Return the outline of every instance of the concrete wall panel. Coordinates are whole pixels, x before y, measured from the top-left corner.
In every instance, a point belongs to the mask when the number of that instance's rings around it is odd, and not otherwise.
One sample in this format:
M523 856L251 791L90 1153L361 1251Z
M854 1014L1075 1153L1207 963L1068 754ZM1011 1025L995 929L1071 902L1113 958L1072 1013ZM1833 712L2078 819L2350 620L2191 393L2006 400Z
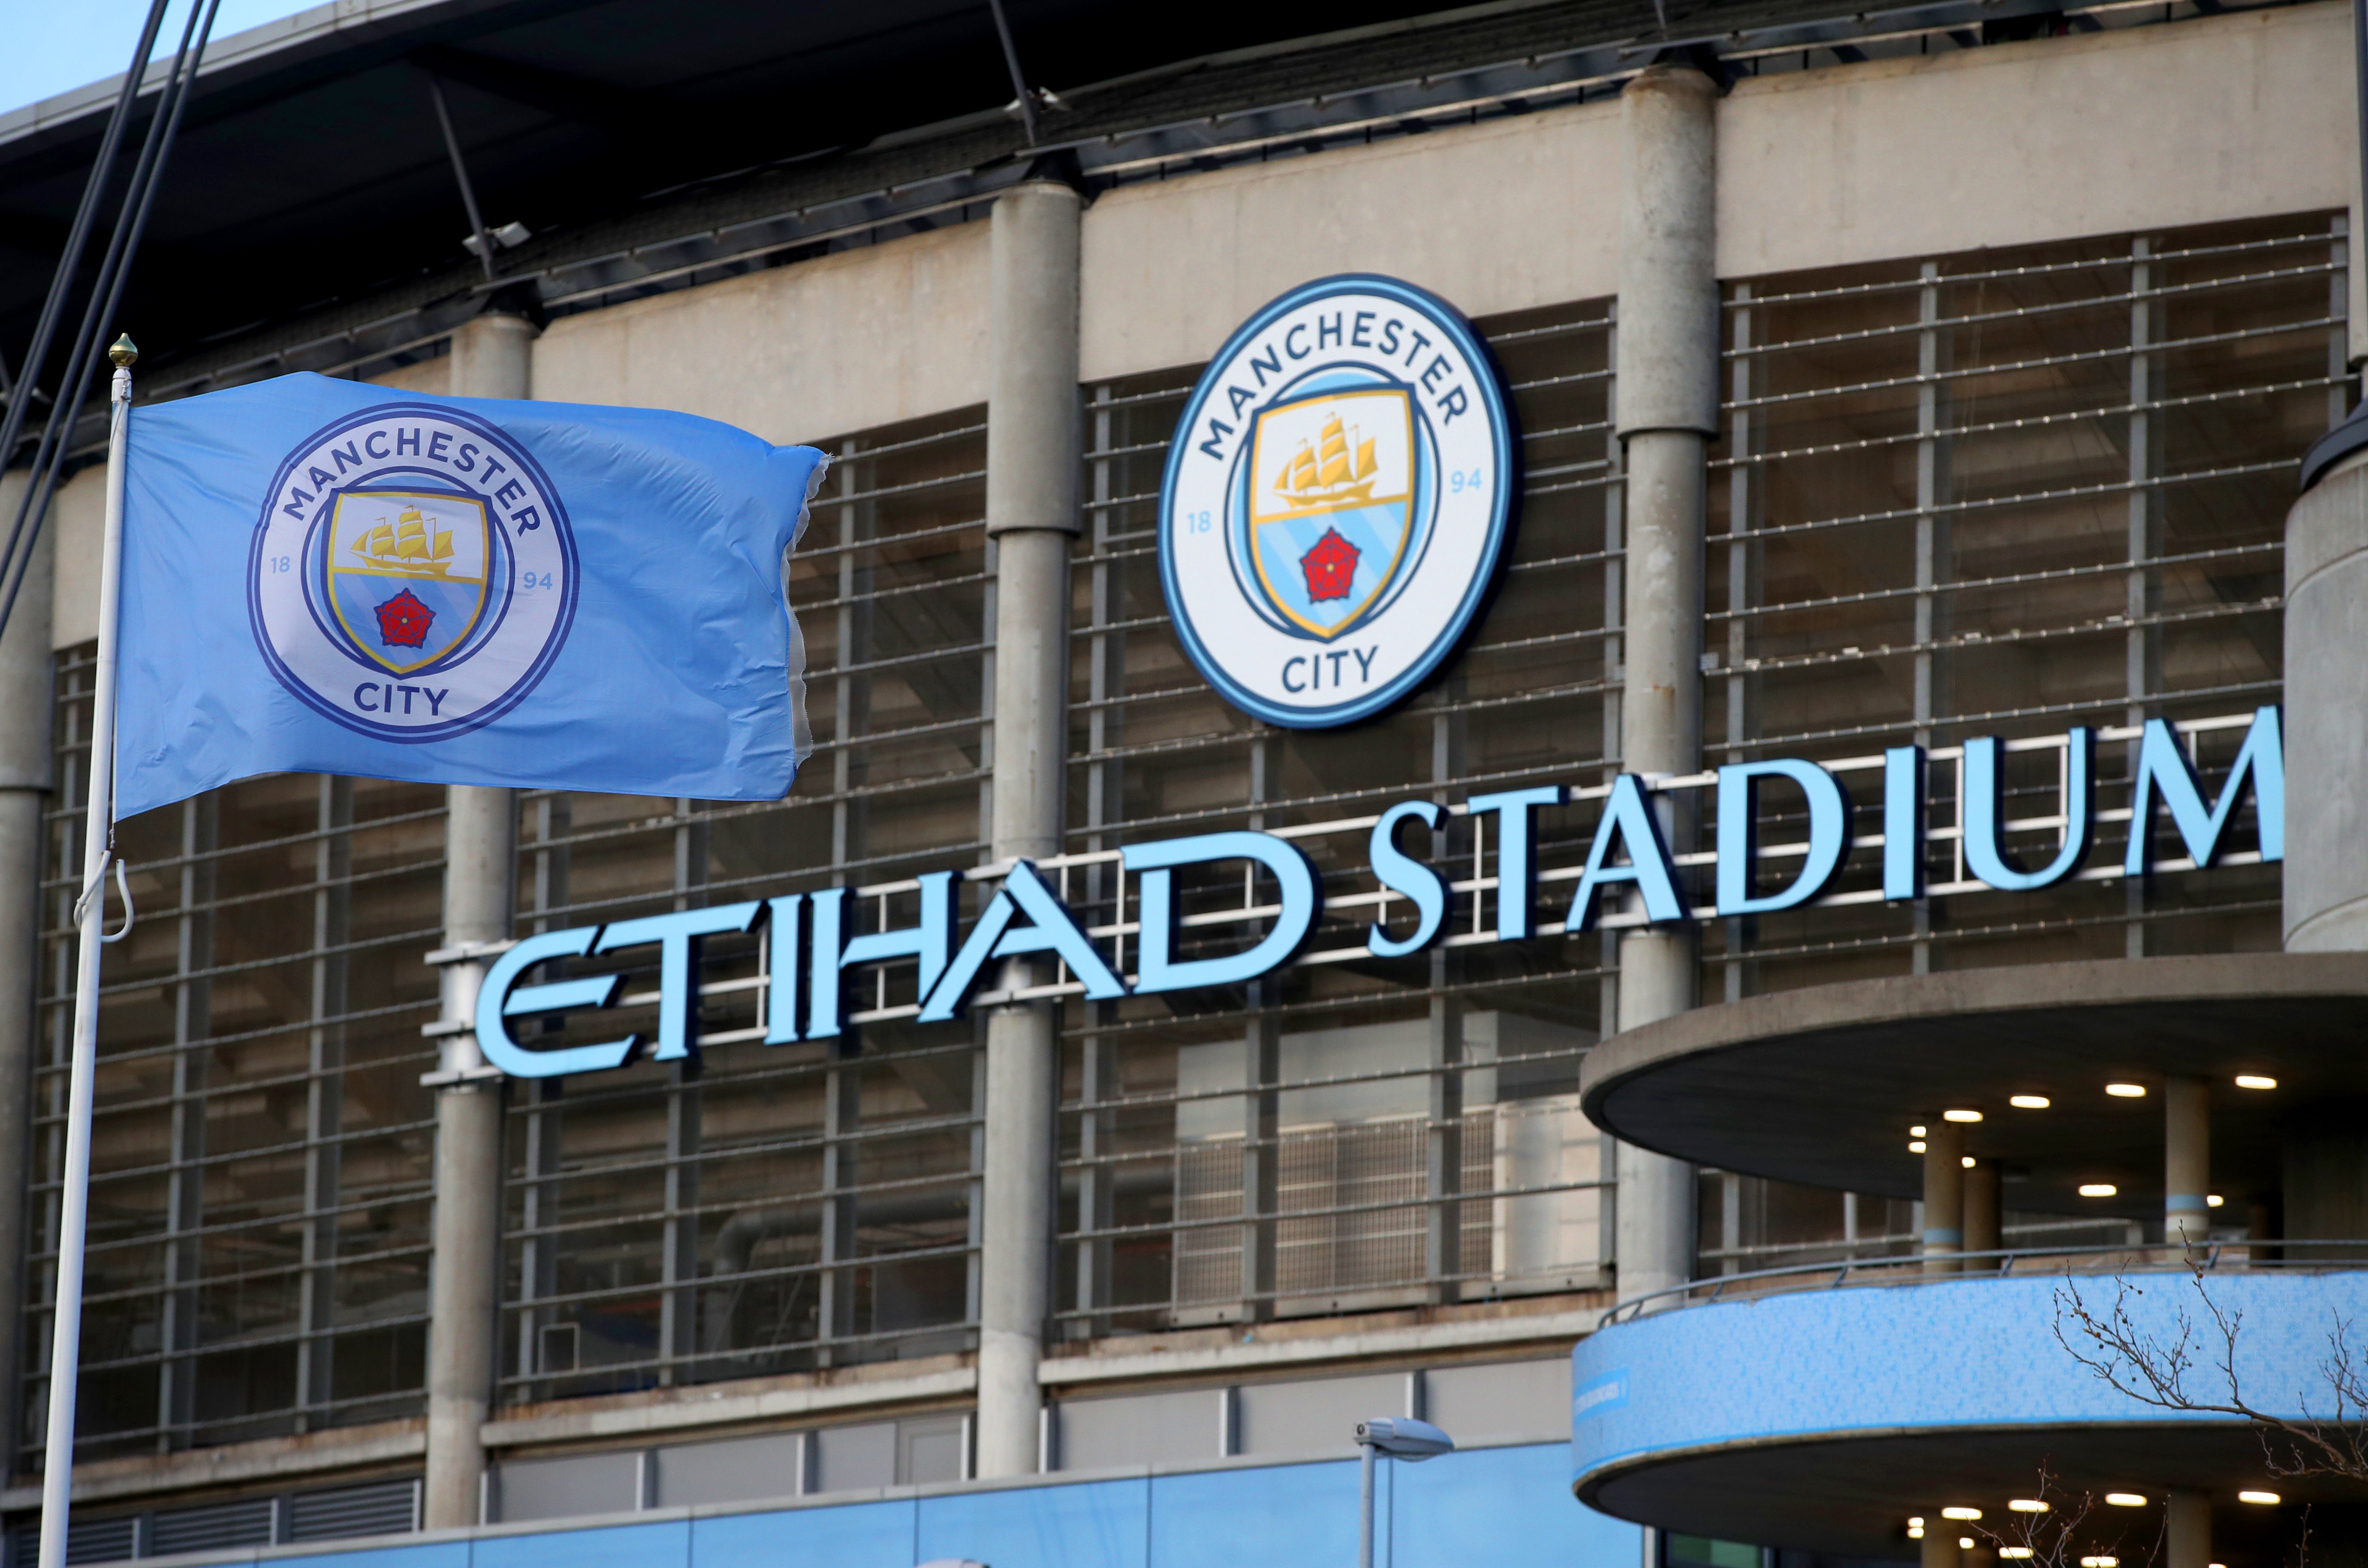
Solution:
M1205 360L1255 308L1294 285L1332 272L1391 273L1438 293L1471 316L1611 294L1616 283L1620 128L1616 104L1601 103L1110 191L1086 211L1083 234L1081 373L1089 381Z
M619 306L560 318L536 342L532 383L538 400L670 408L723 420L780 443L815 440L985 401L987 384L987 224L966 224Z
M2356 179L2350 26L2345 7L2319 5L1752 79L1739 85L1719 108L1718 271L1722 278L2350 205Z

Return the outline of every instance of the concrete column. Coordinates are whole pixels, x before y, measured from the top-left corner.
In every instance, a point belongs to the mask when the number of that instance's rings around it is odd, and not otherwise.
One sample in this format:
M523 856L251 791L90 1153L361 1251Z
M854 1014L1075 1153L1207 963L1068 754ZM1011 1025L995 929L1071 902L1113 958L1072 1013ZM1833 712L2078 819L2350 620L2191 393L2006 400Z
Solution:
M1078 254L1081 198L1066 185L1030 181L1001 195L991 217L990 350L986 518L996 558L991 849L993 859L1056 855L1061 849L1067 732L1069 557L1071 539L1080 527L1081 427L1078 384ZM982 1479L1028 1474L1038 1469L1042 1342L1051 1306L1058 1047L1054 1006L1042 1002L997 1007L988 1016L976 1469ZM1028 983L1034 966L1013 960L1003 977L1005 988Z
M44 529L29 560L23 586L0 646L0 1182L18 1199L0 1204L0 1365L20 1365L26 1215L21 1197L28 1180L38 973L39 892L43 839L41 814L52 785L51 744L53 671L51 642L55 526ZM18 1412L13 1401L0 1421L0 1455L12 1460L17 1452ZM23 479L0 487L0 503L12 506Z
M2212 1553L2212 1519L2210 1496L2205 1493L2176 1489L2169 1494L2167 1501L2167 1568L2208 1568Z
M2368 445L2335 462L2291 507L2286 528L2283 723L2286 815L2283 881L2284 944L2288 951L2355 951L2368 949L2368 793L2356 786L2368 773L2368 729L2356 721L2368 708L2368 663L2358 656L2368 644Z
M1964 1249L1969 1253L1995 1252L2002 1247L2001 1174L1996 1163L1985 1158L1963 1171L1964 1199ZM1982 1272L1995 1272L1998 1260L1992 1259L1968 1266Z
M1702 624L1707 444L1716 432L1719 300L1714 267L1714 85L1698 71L1655 66L1633 80L1622 97L1627 162L1622 217L1615 404L1627 475L1622 766L1642 776L1691 773L1702 767ZM1617 1154L1616 1258L1622 1300L1683 1284L1691 1277L1695 1252L1693 1172L1682 1162L1622 1144ZM1628 932L1621 940L1617 1026L1624 1031L1694 1006L1696 954L1691 929ZM1691 824L1668 813L1663 821L1674 853L1690 847Z
M423 1525L432 1530L477 1525L485 1460L481 1434L492 1396L496 1357L502 1193L502 1096L499 1076L488 1074L471 1034L446 1035L438 1086L427 1378L428 1403ZM443 944L447 949L505 940L511 935L516 854L515 794L507 789L453 787L449 790ZM533 323L513 314L487 314L462 325L450 340L454 395L524 399L529 392ZM471 1022L485 960L448 963L441 971L441 1020L447 1025Z
M2163 1084L2165 1117L2165 1244L2174 1246L2203 1244L2209 1233L2209 1090L2204 1079L2175 1076Z
M1924 1227L1922 1233L1923 1272L1929 1275L1959 1273L1963 1264L1957 1256L1964 1250L1965 1171L1963 1165L1964 1136L1963 1126L1935 1118L1927 1128L1923 1181Z

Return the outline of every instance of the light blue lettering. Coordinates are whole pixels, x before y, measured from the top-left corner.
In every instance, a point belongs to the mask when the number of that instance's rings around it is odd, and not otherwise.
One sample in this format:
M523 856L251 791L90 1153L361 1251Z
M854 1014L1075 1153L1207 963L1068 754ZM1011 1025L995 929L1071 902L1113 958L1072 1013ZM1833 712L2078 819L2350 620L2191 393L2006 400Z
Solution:
M586 926L528 937L503 953L486 975L478 995L474 1030L479 1050L489 1062L513 1077L539 1078L621 1067L642 1040L637 1033L615 1040L552 1050L526 1050L507 1032L507 1018L566 1010L606 1008L624 980L620 973L520 987L515 982L539 963L564 957L581 957L591 949L601 928Z
M1369 859L1375 877L1384 887L1413 901L1418 917L1415 931L1404 939L1392 938L1378 921L1368 927L1367 947L1376 956L1387 958L1405 956L1428 947L1441 935L1448 910L1448 889L1444 878L1431 866L1399 850L1395 838L1400 824L1409 820L1418 821L1436 834L1445 814L1443 808L1430 801L1403 801L1385 812L1373 828L1369 842Z
M1321 881L1304 853L1284 840L1255 831L1234 831L1130 846L1121 851L1124 869L1138 874L1139 919L1137 994L1200 986L1243 983L1264 975L1289 960L1314 928L1322 908ZM1212 959L1180 960L1174 957L1176 935L1173 871L1178 867L1247 858L1265 867L1279 885L1281 909L1272 929L1244 952Z
M855 965L908 957L918 960L918 995L926 998L936 986L951 956L956 884L962 873L939 870L919 876L920 919L917 926L858 935L841 944L843 912L848 890L832 888L812 894L813 915L807 1040L828 1038L840 1033L841 975Z
M1823 893L1839 869L1848 843L1850 806L1846 791L1832 773L1812 762L1786 759L1726 766L1717 771L1716 910L1722 917L1776 912L1807 903ZM1758 857L1757 786L1760 779L1772 777L1788 778L1804 790L1809 810L1809 842L1804 866L1790 885L1779 892L1762 895L1752 892Z
M1585 869L1566 918L1566 930L1575 933L1589 929L1594 918L1597 889L1619 882L1634 882L1642 895L1648 922L1660 923L1680 921L1687 914L1676 892L1672 868L1656 817L1637 776L1623 773L1616 778L1591 846ZM1630 859L1627 865L1612 864L1611 855L1615 838L1623 846Z
M714 935L749 931L765 907L759 900L614 922L603 927L592 950L600 954L622 948L655 943L661 947L658 1040L651 1060L661 1062L694 1057L697 1051L695 1025L697 988L694 974L700 937Z
M2061 811L2067 820L2057 858L2038 871L2024 872L2009 861L2003 844L2002 786L1998 738L1986 737L1966 741L1964 753L1964 845L1967 866L1983 882L2003 891L2035 891L2065 879L2078 868L2089 849L2093 823L2093 732L2081 726L2067 733L2068 763Z
M798 1040L797 1016L799 1007L800 943L804 894L793 894L768 899L769 949L765 1045L791 1043Z
M2163 719L2149 720L2145 728L2132 796L2132 819L2124 865L2125 875L2140 876L2151 869L2153 806L2157 793L2169 810L2189 855L2199 868L2209 867L2219 854L2223 834L2249 780L2255 796L2260 858L2264 863L2283 860L2283 790L2282 726L2278 707L2259 708L2214 807L2207 815L2189 757L2174 729Z
M1922 747L1913 745L1888 749L1884 752L1884 894L1886 901L1910 900L1922 895L1924 884L1923 866L1925 756Z
M1054 953L1083 983L1087 998L1111 1001L1126 994L1124 985L1096 951L1068 909L1043 881L1030 861L1018 859L934 989L928 992L918 1017L921 1022L947 1021L962 1013L984 969L990 960L1043 952Z
M1554 785L1473 797L1466 801L1466 810L1474 815L1489 811L1497 814L1497 928L1499 940L1524 940L1532 935L1534 891L1533 814L1537 807L1562 804L1567 797L1563 786Z

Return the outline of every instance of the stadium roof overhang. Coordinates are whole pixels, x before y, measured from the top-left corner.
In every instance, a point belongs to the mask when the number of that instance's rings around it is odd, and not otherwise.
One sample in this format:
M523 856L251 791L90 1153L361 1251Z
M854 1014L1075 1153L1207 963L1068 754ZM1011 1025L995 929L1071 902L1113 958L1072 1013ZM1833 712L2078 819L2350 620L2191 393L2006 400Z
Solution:
M1909 1151L1911 1128L1957 1108L1982 1115L1967 1131L1967 1151L1999 1165L2010 1210L2158 1217L2163 1207L2163 1078L2189 1074L2211 1084L2211 1166L2214 1188L2235 1202L2277 1190L2284 1141L2326 1117L2349 1118L2368 1096L2368 1062L2354 1044L2368 995L2368 960L2352 954L2247 953L1999 967L1809 987L1689 1012L1621 1034L1592 1051L1581 1068L1584 1110L1597 1125L1645 1148L1738 1171L1832 1188L1912 1199L1921 1192L1923 1157ZM2111 1184L2111 1197L2085 1198L2078 1189L2092 1181ZM2260 1092L2235 1085L2239 1074L2276 1085ZM2147 1090L2128 1097L2106 1092L2117 1081ZM2015 1095L2045 1099L2044 1108L2017 1108Z
M1948 0L1861 12L1839 0L1503 0L1444 10L1433 0L1380 0L1349 13L1302 0L1215 0L1159 18L1102 0L1003 0L1021 74L1037 97L1030 142L989 0L347 0L215 42L192 97L120 324L142 339L143 395L172 395L299 368L350 372L434 341L500 288L555 314L983 214L985 198L1046 161L1090 187L1178 166L1268 157L1604 95L1671 50L1713 65L1807 50L1825 62L1858 59L1862 42L1961 48L2122 17L2123 0ZM107 81L0 118L0 347L21 352L119 84ZM486 224L522 223L535 237L501 256L493 283L461 245L468 227L429 84L440 81Z

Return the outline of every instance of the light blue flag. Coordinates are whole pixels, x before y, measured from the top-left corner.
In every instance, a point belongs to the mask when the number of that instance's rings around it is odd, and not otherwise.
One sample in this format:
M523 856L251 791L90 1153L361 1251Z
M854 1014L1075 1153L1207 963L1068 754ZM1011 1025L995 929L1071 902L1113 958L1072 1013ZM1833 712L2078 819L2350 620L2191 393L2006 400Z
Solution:
M671 412L405 394L306 373L131 411L126 464L116 814L123 818L256 773L312 771L444 783L554 788L721 800L772 800L787 795L805 748L803 645L786 598L787 559L827 459L811 448L778 447L720 423Z

